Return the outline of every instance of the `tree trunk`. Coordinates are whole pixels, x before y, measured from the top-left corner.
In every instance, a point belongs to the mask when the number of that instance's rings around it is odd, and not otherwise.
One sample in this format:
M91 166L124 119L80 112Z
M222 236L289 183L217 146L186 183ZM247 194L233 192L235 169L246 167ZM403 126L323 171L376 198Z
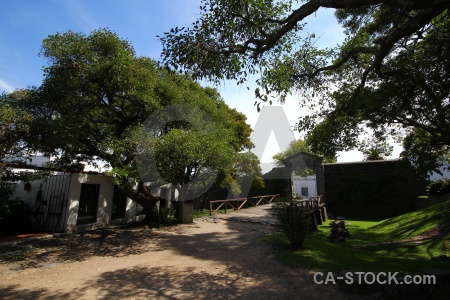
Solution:
M162 198L153 196L150 190L140 182L138 184L137 189L133 187L125 180L123 180L120 186L125 195L136 203L142 206L144 210L145 216L143 223L150 226L154 223L159 227L159 222L158 215L153 212L157 204Z

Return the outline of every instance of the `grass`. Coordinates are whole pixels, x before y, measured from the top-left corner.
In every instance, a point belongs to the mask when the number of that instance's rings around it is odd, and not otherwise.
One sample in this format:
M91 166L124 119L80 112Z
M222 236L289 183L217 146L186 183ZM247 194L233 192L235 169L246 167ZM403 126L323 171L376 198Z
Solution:
M292 251L288 240L282 233L276 233L263 237L276 246L275 256L283 262L289 265L319 271L326 271L337 272L349 270L353 271L378 272L397 272L413 274L420 274L423 267L450 270L450 261L437 261L431 260L432 256L445 255L450 256L450 238L448 234L444 237L416 242L405 242L387 245L377 245L378 242L395 241L415 237L434 227L449 223L450 201L421 210L381 221L374 221L348 220L347 226L352 236L344 243L329 243L330 234L329 221L319 227L318 231L313 232L307 237L301 250Z
M431 206L424 209L409 213L396 217L385 220L371 229L375 233L386 237L389 239L400 239L412 237L419 235L445 222L450 220L449 214L450 210L450 200L437 205Z

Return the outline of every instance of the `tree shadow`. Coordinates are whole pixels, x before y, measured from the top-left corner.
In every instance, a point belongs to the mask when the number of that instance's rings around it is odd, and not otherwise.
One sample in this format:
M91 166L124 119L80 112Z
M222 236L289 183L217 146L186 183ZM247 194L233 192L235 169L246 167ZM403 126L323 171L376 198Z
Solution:
M50 291L44 288L34 289L25 289L17 285L7 285L9 286L0 287L0 298L4 300L15 300L19 299L24 300L47 299L53 299L57 300L64 299L69 299L74 298L75 294L73 293L68 293L57 291Z
M143 267L127 268L111 272L106 272L76 292L86 295L91 290L97 290L97 297L108 299L131 299L198 299L297 299L302 293L306 299L321 299L332 296L332 292L324 293L317 293L315 289L305 286L302 282L286 281L284 287L274 283L272 276L264 276L247 269L236 266L215 272L194 267L187 267L180 269L172 266L164 267ZM286 284L290 284L291 288L286 288Z
M2 246L3 257L5 262L16 264L11 269L25 269L29 267L44 266L48 261L65 262L83 261L95 256L105 256L118 257L141 254L150 251L160 249L153 241L158 238L151 230L144 228L138 228L124 229L117 228L113 229L101 229L74 234L63 235L48 239L26 241L16 245ZM7 252L15 253L22 252L21 259L7 260Z
M106 299L113 298L172 299L188 299L195 295L200 299L204 295L214 295L214 299L226 299L241 298L242 281L242 276L235 279L228 278L226 274L219 274L213 275L205 271L199 271L194 273L194 268L186 268L182 271L173 269L173 267L139 267L130 269L122 269L111 272L105 272L95 280L91 282L81 289L82 292L92 289L99 289L97 297L101 297Z
M152 256L148 255L139 265L101 273L89 278L68 294L43 288L25 289L18 285L0 288L0 296L5 299L18 299L17 295L26 299L52 299L107 298L120 299L124 298L157 299L295 299L301 297L307 299L352 299L349 295L340 293L335 285L316 285L313 280L313 273L299 268L293 269L280 264L274 257L272 247L260 237L274 228L267 226L236 222L221 221L216 230L205 229L201 224L182 225L154 232L138 230L129 231L105 230L86 233L81 237L87 240L82 244L56 255L58 259L85 260L92 256L125 256L163 249L171 251L165 256L153 256L159 259L167 259L167 262L152 262ZM80 243L79 239L71 239L72 244ZM198 260L210 261L199 265ZM136 245L136 249L125 249Z
M161 267L139 266L131 268L124 268L117 270L103 273L79 287L69 292L61 292L43 288L25 289L18 285L11 285L0 288L1 299L9 300L24 299L132 299L166 299L170 300L181 299L298 299L300 294L307 299L323 299L323 297L331 297L335 299L348 299L342 295L333 295L333 289L326 288L319 290L319 286L312 287L293 280L287 280L284 285L274 284L272 277L259 274L238 266L230 266L219 271L205 270L194 267L186 267L181 269L173 266Z

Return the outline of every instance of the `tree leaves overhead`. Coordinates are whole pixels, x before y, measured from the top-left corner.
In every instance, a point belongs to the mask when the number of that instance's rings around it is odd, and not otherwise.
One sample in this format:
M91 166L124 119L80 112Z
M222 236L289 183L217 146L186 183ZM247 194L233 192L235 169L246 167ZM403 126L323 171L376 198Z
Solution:
M412 129L420 129L430 135L430 140L436 141L436 149L450 144L448 123L449 97L449 12L450 0L431 1L427 0L313 0L291 1L223 0L205 0L200 7L200 18L189 27L177 28L160 38L163 44L162 58L165 64L185 71L194 77L217 81L231 78L242 84L254 74L259 73L255 95L257 99L271 103L274 98L283 103L293 91L302 97L300 103L317 113L300 119L296 129L306 132L308 141L314 150L332 156L335 152L355 148L362 125L370 127L377 136L393 134L402 140ZM323 49L315 46L316 32L303 32L305 22L319 10L325 8L335 9L335 16L343 28L345 39L342 44Z

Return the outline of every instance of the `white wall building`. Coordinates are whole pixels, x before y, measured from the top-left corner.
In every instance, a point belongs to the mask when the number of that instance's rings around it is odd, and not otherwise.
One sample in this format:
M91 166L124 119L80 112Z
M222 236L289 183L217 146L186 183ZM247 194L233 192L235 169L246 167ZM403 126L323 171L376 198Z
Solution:
M317 197L317 188L316 175L310 175L306 177L298 176L293 176L293 191L294 195L297 194L298 196L311 197Z
M109 224L118 224L130 222L142 218L139 213L139 207L135 202L128 198L113 184L113 177L83 173L72 173L52 176L45 179L36 180L28 183L23 182L18 185L17 190L14 196L20 198L33 209L34 226L39 230L53 232L72 232L88 230L103 227Z

